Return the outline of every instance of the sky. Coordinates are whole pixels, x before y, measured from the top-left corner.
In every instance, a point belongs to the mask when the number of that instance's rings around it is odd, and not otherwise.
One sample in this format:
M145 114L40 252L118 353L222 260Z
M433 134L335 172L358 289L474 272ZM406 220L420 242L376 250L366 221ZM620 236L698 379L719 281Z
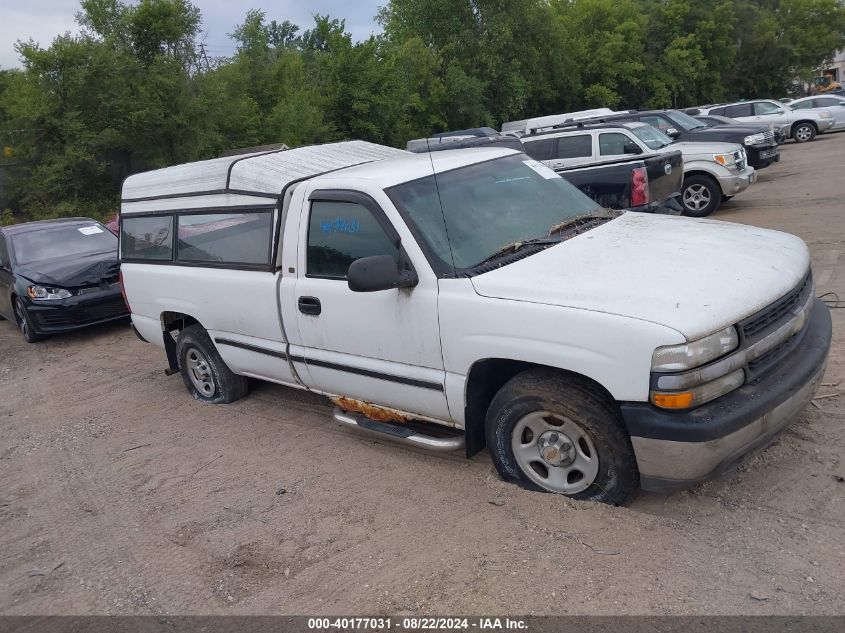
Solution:
M386 0L192 0L202 13L204 41L209 55L215 56L232 54L234 47L228 35L236 24L241 23L247 11L252 8L263 10L269 20L275 19L280 22L286 19L299 25L304 29L312 25L312 14L319 13L346 20L346 30L350 32L355 40L365 39L379 29L374 20L379 7L386 4ZM79 0L0 0L0 68L20 67L20 61L14 49L15 41L33 39L43 47L49 46L55 36L69 31L78 32L74 17L79 8Z

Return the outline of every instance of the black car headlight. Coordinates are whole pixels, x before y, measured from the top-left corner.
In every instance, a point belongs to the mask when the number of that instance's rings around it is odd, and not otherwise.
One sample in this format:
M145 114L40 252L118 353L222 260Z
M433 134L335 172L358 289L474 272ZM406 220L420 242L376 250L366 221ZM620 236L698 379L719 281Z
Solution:
M72 296L72 293L68 290L63 288L38 285L32 285L27 288L27 295L34 301L46 301L66 299Z

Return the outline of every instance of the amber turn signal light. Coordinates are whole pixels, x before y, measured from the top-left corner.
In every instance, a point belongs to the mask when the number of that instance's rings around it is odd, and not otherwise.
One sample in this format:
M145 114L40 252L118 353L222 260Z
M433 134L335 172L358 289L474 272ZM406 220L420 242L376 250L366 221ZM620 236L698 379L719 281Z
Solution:
M653 404L659 407L669 409L686 409L692 407L694 400L694 396L693 392L681 392L679 393L652 393L651 398Z

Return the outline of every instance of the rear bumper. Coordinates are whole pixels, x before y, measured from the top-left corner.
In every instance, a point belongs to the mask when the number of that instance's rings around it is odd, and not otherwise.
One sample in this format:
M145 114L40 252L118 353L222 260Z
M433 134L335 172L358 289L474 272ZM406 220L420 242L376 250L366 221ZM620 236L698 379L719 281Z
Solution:
M35 302L28 299L23 300L25 307L32 321L33 329L39 334L55 334L73 331L90 326L128 317L129 313L119 289L109 289L80 296L74 296L67 299L45 302Z
M683 208L679 201L680 193L677 193L663 201L654 201L648 204L635 207L631 207L627 210L633 211L651 213L673 215L681 215Z
M643 489L658 491L688 488L734 469L750 454L767 446L777 434L797 419L813 397L824 373L831 340L831 318L827 306L816 299L809 322L803 333L801 340L788 357L762 377L710 403L688 412L667 412L646 403L622 403L621 408L623 417L630 434L638 465Z

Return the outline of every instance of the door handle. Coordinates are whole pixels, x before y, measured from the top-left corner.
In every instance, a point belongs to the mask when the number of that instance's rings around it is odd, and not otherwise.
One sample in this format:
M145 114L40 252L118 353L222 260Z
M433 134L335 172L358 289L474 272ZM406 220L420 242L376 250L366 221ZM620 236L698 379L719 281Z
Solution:
M298 298L298 308L303 314L312 315L319 315L321 312L321 303L318 298L309 296L303 296Z

